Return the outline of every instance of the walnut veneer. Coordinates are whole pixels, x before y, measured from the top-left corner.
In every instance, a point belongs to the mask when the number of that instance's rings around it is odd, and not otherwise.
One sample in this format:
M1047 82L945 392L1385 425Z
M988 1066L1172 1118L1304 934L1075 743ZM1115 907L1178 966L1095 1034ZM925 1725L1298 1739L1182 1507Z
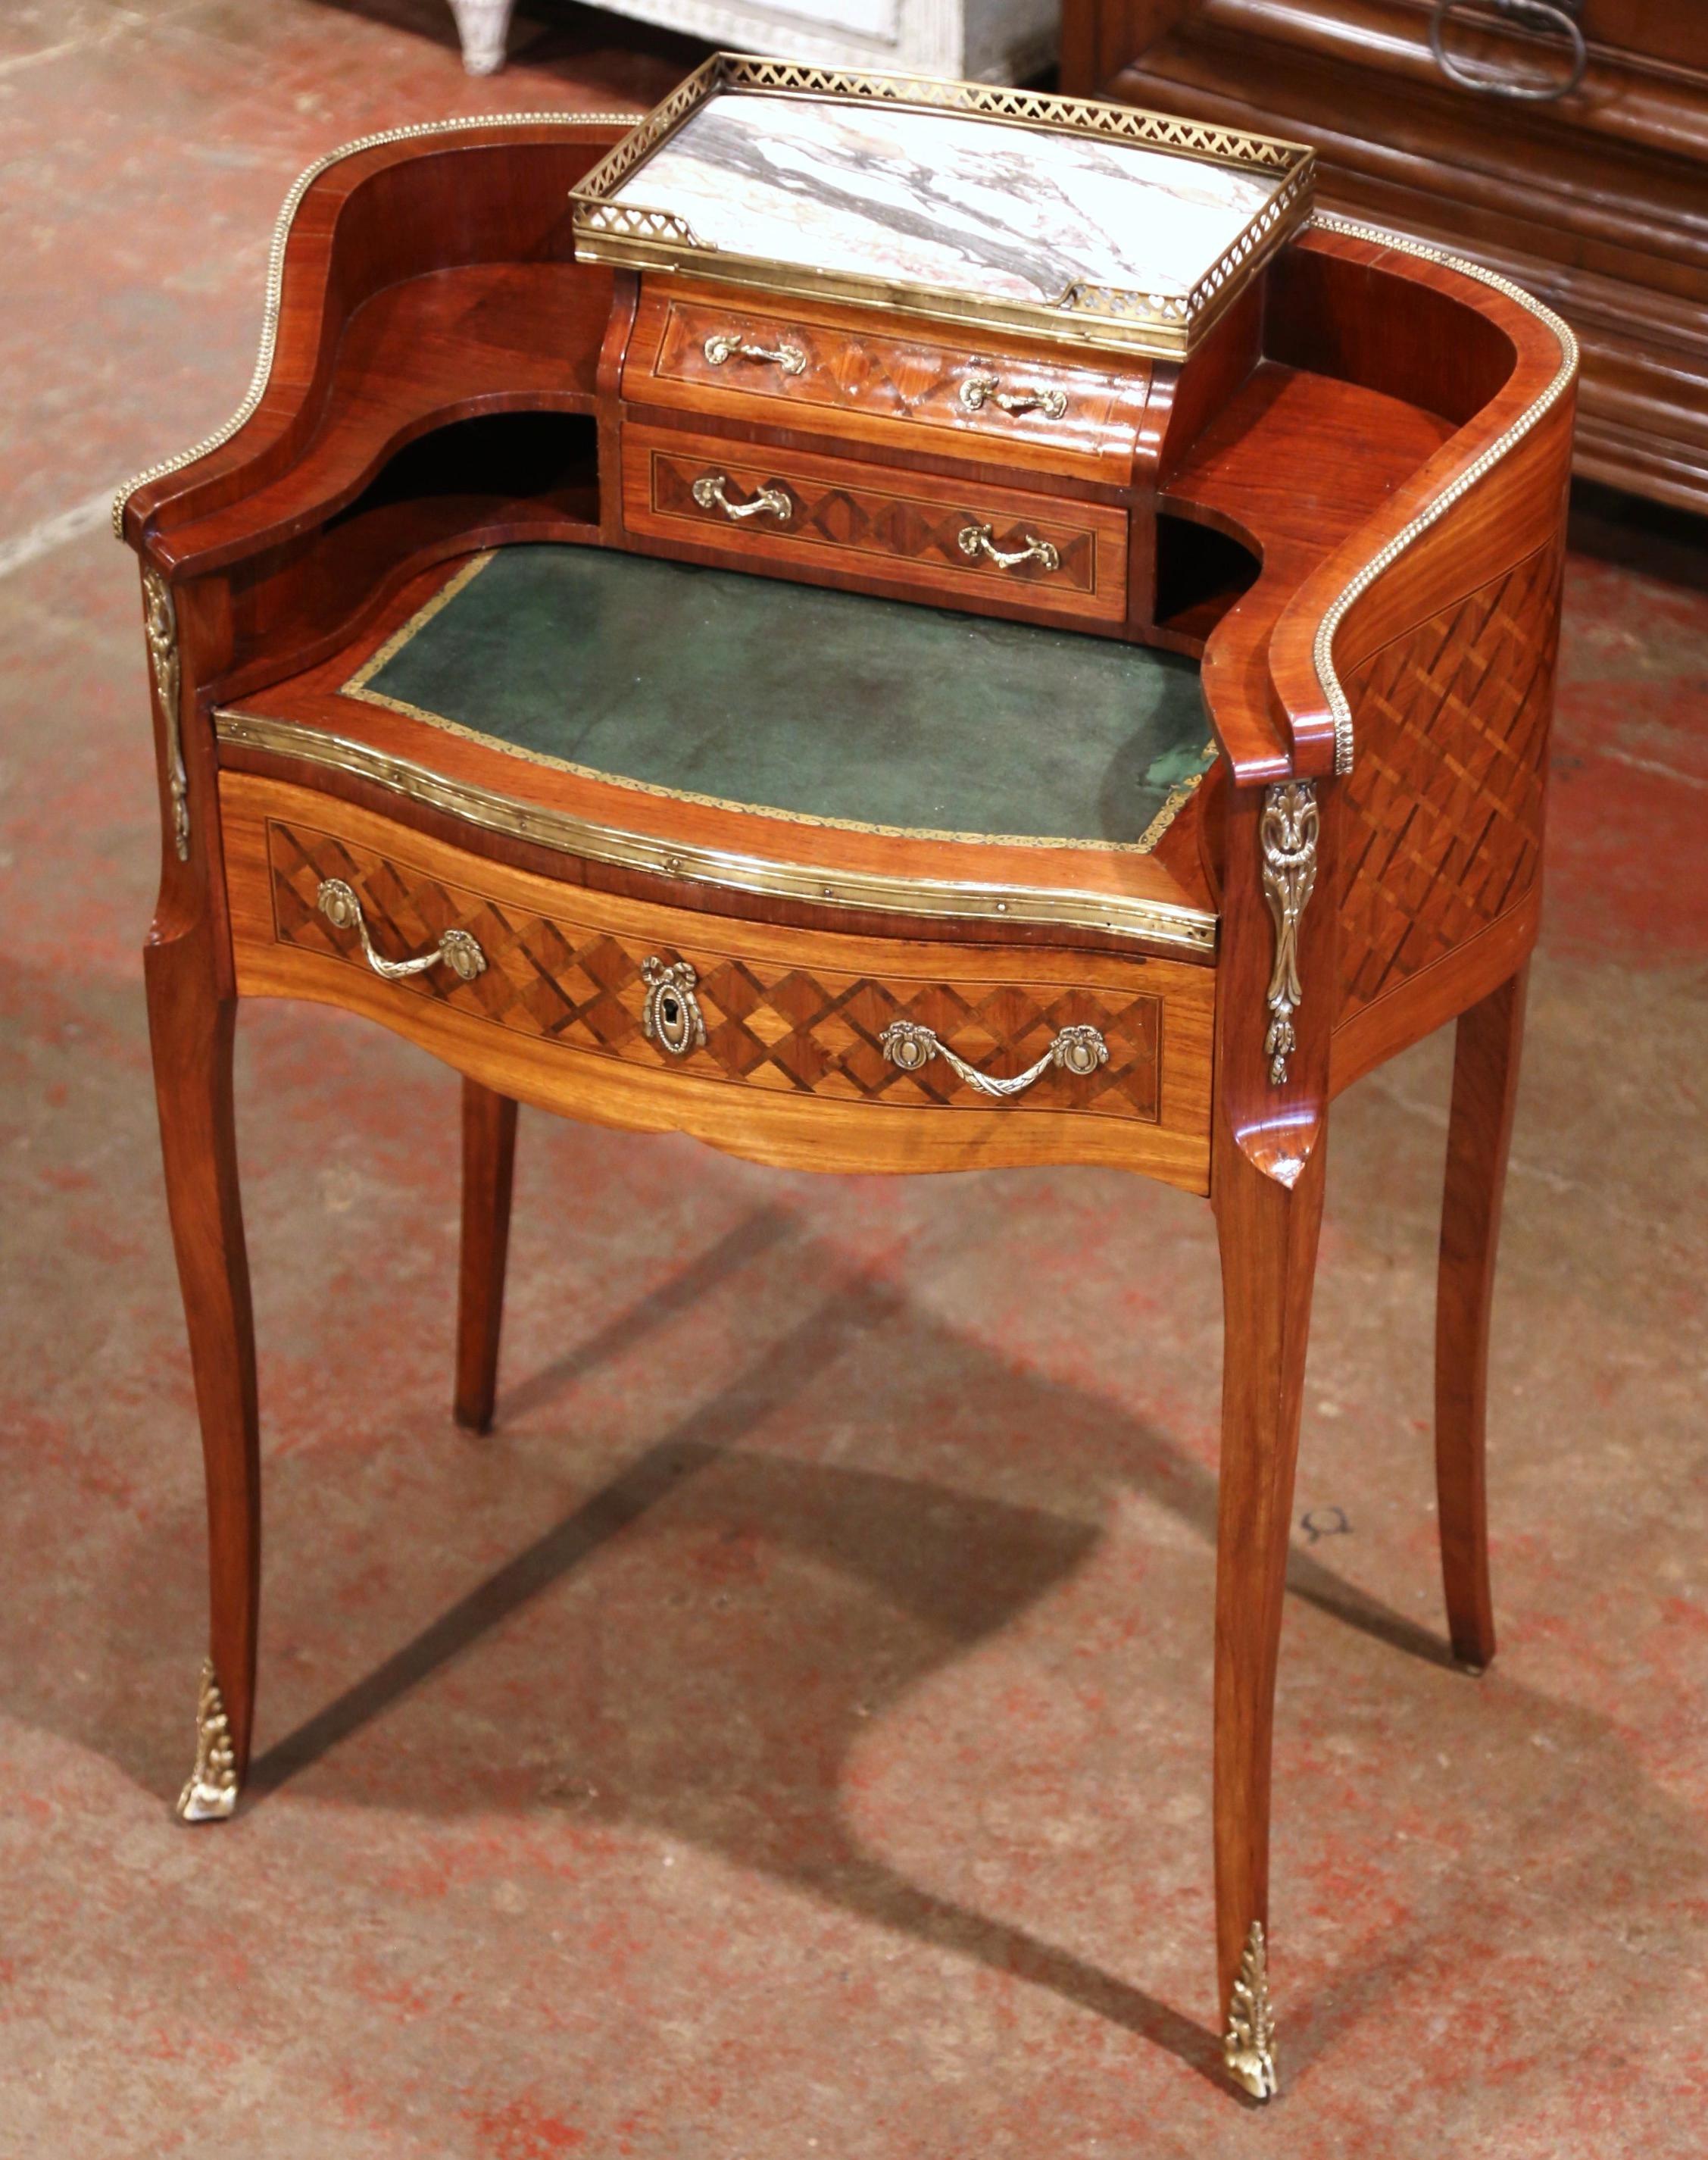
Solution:
M465 1077L465 1213L455 1404L476 1426L492 1415L517 1101L641 1129L677 1129L768 1163L896 1171L1079 1161L1124 1166L1210 1197L1219 1223L1227 1306L1214 1705L1217 1962L1229 2071L1259 2096L1275 2086L1265 1971L1271 1710L1330 1102L1335 1091L1449 1018L1461 1023L1441 1255L1437 1438L1443 1559L1454 1653L1479 1666L1493 1654L1482 1468L1489 1296L1528 953L1534 936L1572 398L1570 339L1521 296L1453 266L1319 221L1275 257L1187 361L1129 358L575 262L567 194L617 131L572 120L465 126L370 145L329 161L301 195L283 252L277 345L260 394L220 439L128 490L122 527L143 563L165 844L146 971L168 1184L207 1466L213 1603L191 1819L231 1811L253 1733L261 1516L255 1361L233 1132L231 1043L238 998L296 995L341 1006L418 1041ZM478 552L523 541L628 552L1090 634L1139 673L1152 646L1197 659L1214 766L1172 796L1144 844L833 822L551 761L372 689L387 652L463 590ZM834 701L806 651L794 657L804 709ZM1059 704L1036 728L1072 731Z

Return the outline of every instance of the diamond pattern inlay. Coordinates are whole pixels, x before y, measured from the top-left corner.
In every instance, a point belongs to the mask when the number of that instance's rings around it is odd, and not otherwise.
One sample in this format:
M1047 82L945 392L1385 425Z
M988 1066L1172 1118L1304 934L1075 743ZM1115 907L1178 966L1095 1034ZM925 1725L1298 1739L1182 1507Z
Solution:
M594 927L541 916L486 898L309 827L270 819L267 831L277 937L283 944L364 968L355 933L332 927L316 906L322 880L342 878L358 893L375 946L386 958L406 958L431 948L448 928L463 927L479 941L488 965L471 983L440 967L388 985L388 994L426 998L477 1019L589 1053L750 1085L834 1098L988 1108L991 1103L939 1059L910 1074L888 1063L878 1044L885 1026L901 1018L921 1022L966 1060L1004 1077L1034 1063L1063 1026L1082 1022L1099 1028L1109 1046L1109 1063L1088 1077L1051 1070L1003 1112L1066 1109L1155 1122L1158 1117L1161 1012L1158 996L1130 989L1006 984L943 984L838 974L687 948L656 955L693 963L706 1044L677 1059L646 1037L642 1023L646 948Z
M1560 550L1549 547L1372 656L1347 683L1358 744L1357 764L1345 784L1341 927L1342 985L1347 1010L1363 1006L1483 928L1526 894L1539 871L1544 787L1561 567Z

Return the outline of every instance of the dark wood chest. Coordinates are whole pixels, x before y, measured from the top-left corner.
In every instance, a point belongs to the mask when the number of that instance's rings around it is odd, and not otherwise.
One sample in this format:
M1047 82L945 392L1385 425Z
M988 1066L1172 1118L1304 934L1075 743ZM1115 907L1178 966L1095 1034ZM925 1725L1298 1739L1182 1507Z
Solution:
M1708 510L1708 8L1667 0L1573 0L1554 12L1576 18L1586 49L1581 83L1567 95L1546 100L1512 96L1511 89L1559 86L1570 80L1574 52L1564 25L1468 1L1440 26L1446 67L1431 45L1432 0L1065 0L1064 88L1308 140L1320 151L1318 196L1326 206L1450 246L1509 276L1557 309L1578 330L1584 352L1575 465L1580 473L1693 511Z

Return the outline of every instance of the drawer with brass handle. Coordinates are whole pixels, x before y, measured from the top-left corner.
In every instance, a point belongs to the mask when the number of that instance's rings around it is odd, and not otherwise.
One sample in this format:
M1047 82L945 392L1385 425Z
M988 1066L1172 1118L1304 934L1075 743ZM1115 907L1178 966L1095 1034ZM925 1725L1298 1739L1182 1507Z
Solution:
M732 360L780 368L784 375L791 377L805 372L807 356L800 345L787 343L772 347L748 343L736 332L714 332L705 338L701 350L707 365L714 368L725 366Z
M461 927L445 929L428 952L393 960L382 957L373 944L361 901L348 883L340 877L321 880L316 893L316 908L335 929L354 928L361 953L371 970L383 980L397 981L420 974L442 963L462 981L471 982L485 969L486 958L477 940Z
M809 302L788 310L733 289L726 299L648 277L621 372L622 397L631 405L737 418L763 426L787 423L896 449L927 449L1124 484L1131 468L1150 378L1151 362L1142 356L1070 357L1056 347L1016 353L952 342L923 328L918 336L876 325L868 313Z
M1104 1136L1062 1143L1062 1160L1135 1160L1197 1189L1206 1174L1214 971L1192 963L1113 955L1090 981L1046 951L883 938L709 916L546 880L312 790L247 773L226 772L220 781L227 882L241 991L317 998L366 1013L506 1090L543 1099L626 1088L712 1089L726 1105L705 1115L740 1130L769 1098L797 1126L810 1104L838 1119L953 1114L1003 1124L1044 1114L1088 1122Z
M729 477L722 472L708 472L694 480L690 491L693 501L702 509L719 511L731 522L743 522L765 514L771 517L786 524L792 516L794 506L787 490L776 483L762 483L749 500L739 502L730 498Z
M1039 412L1050 419L1063 419L1067 411L1067 392L1057 387L1041 385L1015 390L1003 390L999 375L979 370L963 376L959 390L960 402L967 412L976 413L990 406L1014 418Z
M802 452L756 454L727 440L629 423L623 431L622 499L624 527L635 536L716 552L719 560L773 569L790 564L834 574L835 582L857 584L949 604L992 605L999 583L1003 600L1062 620L1118 624L1126 617L1127 517L1117 508L952 480Z

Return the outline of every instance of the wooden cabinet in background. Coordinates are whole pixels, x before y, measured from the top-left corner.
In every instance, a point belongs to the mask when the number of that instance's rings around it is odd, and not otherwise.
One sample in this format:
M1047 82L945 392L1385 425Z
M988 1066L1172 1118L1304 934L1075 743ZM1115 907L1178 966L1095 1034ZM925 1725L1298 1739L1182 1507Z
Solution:
M1324 207L1449 245L1516 280L1568 318L1583 341L1583 365L1575 464L1579 473L1691 511L1708 511L1708 8L1659 0L1560 0L1581 23L1588 53L1580 86L1553 101L1521 101L1451 80L1430 47L1431 0L1064 0L1063 89L1310 141L1319 149L1318 202ZM1465 70L1524 85L1563 84L1571 71L1568 40L1468 0L1441 29L1448 60Z

